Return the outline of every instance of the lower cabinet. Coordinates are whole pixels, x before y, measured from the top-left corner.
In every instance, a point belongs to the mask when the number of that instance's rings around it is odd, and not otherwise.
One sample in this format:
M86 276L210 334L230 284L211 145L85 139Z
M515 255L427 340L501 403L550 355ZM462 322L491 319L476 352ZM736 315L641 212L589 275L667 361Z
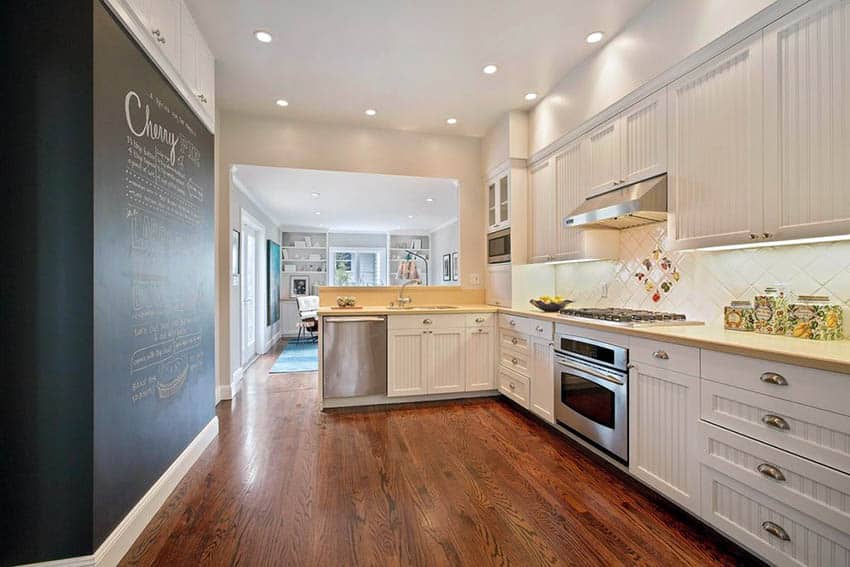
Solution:
M632 368L629 379L629 413L631 417L629 432L629 467L631 472L662 494L695 513L699 514L698 430L700 397L699 392L700 378L639 363Z
M498 372L499 390L500 392L524 408L529 409L530 405L529 400L529 382L528 378L518 373L501 366Z
M465 371L465 351L466 329L462 328L454 329L437 329L425 331L425 352L424 359L426 364L427 394L436 394L458 392L462 392L466 390Z
M427 393L426 368L426 331L418 329L401 329L388 331L388 373L387 396L398 396L423 395Z
M466 329L466 359L465 363L466 371L466 391L495 390L495 334L493 328L481 327Z
M554 423L554 376L552 344L551 339L534 337L530 339L531 363L530 396L530 410L548 422Z

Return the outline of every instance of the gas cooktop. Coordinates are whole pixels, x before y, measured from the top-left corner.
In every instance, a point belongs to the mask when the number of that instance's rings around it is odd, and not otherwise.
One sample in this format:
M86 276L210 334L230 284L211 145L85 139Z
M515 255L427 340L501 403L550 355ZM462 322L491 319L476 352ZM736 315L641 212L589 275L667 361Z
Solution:
M590 319L618 326L628 327L682 325L702 325L702 322L688 320L684 314L651 311L620 308L564 308L559 313L566 318Z

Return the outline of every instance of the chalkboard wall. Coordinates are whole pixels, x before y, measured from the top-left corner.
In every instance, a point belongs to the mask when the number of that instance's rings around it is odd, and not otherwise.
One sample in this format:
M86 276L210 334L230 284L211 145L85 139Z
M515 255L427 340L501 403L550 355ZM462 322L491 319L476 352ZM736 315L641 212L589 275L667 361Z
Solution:
M96 3L94 17L94 130L93 134L94 188L94 545L95 549L214 416L214 251L213 138L154 65L105 8Z

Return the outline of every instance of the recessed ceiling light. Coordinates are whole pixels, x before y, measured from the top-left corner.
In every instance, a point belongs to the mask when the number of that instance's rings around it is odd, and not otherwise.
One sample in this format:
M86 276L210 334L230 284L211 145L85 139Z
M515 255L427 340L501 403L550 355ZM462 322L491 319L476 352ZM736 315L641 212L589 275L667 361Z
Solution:
M413 219L414 217L414 215L408 215L409 220L410 219Z
M281 107L287 107L289 104L287 100L283 99L278 99L275 104Z
M591 44L596 43L602 40L604 36L603 32L599 31L596 31L589 34L586 38L586 42Z
M484 66L482 70L485 74L491 75L497 72L498 71L498 67L496 65L492 64L487 64L489 65Z
M254 31L254 35L257 40L263 43L269 43L272 41L272 37L271 33L266 30L259 29Z
M429 203L434 201L434 199L429 197L427 199L426 197L426 202L430 202Z
M455 118L448 118L445 122L449 125L454 125L457 123L457 119Z
M377 112L375 109L370 109L372 108L365 110L365 114L368 116L374 116L378 113Z
M321 215L321 212L319 211L315 211L314 214L317 215Z
M314 198L318 198L320 195L320 193L316 192L312 192L311 195Z
M537 93L532 92L528 92L524 97L526 101L533 101L537 99L538 97Z

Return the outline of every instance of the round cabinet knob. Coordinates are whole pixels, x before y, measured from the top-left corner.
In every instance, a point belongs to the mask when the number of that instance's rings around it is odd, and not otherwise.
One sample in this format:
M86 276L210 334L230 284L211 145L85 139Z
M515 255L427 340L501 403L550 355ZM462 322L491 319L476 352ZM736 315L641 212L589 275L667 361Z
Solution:
M788 382L785 377L777 373L771 372L765 372L760 376L760 380L765 383L773 385L783 386L787 386Z
M518 339L514 337L514 338L511 339L511 343L514 345L518 344Z
M653 357L657 359L664 360L669 360L670 356L667 352L662 350L658 350L658 351L653 352Z
M516 365L517 363L518 365L518 359L516 358L512 358L511 360L512 364Z
M161 31L158 29L153 29L152 31L152 35L154 35L156 37L160 37L161 35Z
M790 427L787 421L780 417L772 414L768 414L762 417L762 422L766 425L773 428L786 431L790 429Z
M428 325L432 324L434 322L430 319L424 319L423 322L423 324Z
M515 385L512 381L509 385L509 387L512 391L513 390L515 389Z
M511 327L515 327L516 326L516 322L515 320L511 320L510 319L509 324Z

